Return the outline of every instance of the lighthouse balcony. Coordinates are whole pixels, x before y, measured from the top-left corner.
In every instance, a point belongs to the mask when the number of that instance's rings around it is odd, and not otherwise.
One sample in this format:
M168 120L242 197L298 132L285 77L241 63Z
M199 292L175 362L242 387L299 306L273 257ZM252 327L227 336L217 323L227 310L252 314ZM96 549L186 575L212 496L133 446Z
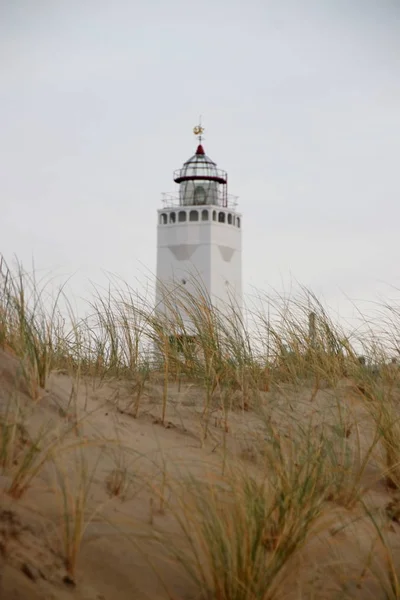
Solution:
M220 193L216 195L213 194L211 198L204 201L199 201L194 197L192 202L187 197L182 199L182 194L178 193L162 193L162 204L164 209L175 208L185 206L215 206L229 209L234 212L238 205L238 196L228 194Z

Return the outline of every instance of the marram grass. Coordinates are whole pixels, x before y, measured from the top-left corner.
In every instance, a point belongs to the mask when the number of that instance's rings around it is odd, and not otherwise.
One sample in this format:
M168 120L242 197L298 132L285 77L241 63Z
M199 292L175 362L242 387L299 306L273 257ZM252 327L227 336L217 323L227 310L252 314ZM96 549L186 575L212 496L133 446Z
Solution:
M246 321L233 302L228 316L215 309L199 283L193 295L179 285L166 299L166 314L155 311L151 299L142 298L128 286L114 281L106 291L97 290L83 319L73 315L63 289L53 295L20 265L13 269L2 260L0 264L0 347L19 361L19 381L32 398L32 410L38 404L52 372L63 371L72 376L77 385L82 378L98 387L107 381L129 381L132 389L131 414L139 419L147 384L161 381L161 424L166 424L172 384L190 383L199 389L200 443L207 450L216 410L224 416L223 472L209 480L191 477L175 480L165 466L160 495L160 512L172 515L178 529L173 536L153 530L165 555L171 556L197 587L199 597L220 600L274 600L280 597L297 556L320 532L325 515L332 505L348 510L364 508L386 557L387 569L380 578L383 598L399 598L398 572L389 541L373 511L366 504L365 474L372 464L380 466L379 475L391 491L400 489L400 370L392 358L397 346L400 312L389 306L380 318L387 332L377 337L368 321L364 338L335 324L318 300L305 289L300 299L265 299L264 306L246 310ZM68 428L60 435L43 428L33 437L27 436L22 408L17 393L2 401L0 416L0 468L10 479L8 492L17 502L26 492L45 466L54 465L60 510L59 533L68 576L75 581L80 548L86 530L97 511L88 512L88 498L96 468L89 469L85 454L89 443L76 426L74 444L66 443ZM247 413L254 415L262 425L260 440L252 442L257 461L247 466L239 459L230 457L225 442L230 433L230 418ZM134 464L116 451L115 466L104 483L111 500L123 501L129 482L135 478ZM76 453L76 480L73 486L59 456L65 451ZM320 394L329 392L337 400L331 416L318 414ZM354 412L346 408L338 391L344 381L354 391ZM292 396L280 409L286 430L276 423L274 397L284 398L289 385ZM312 411L299 417L293 406L306 391ZM361 407L373 428L366 444L356 407ZM100 438L89 442L103 447L114 443ZM317 428L314 413L323 419ZM355 348L363 348L364 361ZM181 313L188 315L191 326Z

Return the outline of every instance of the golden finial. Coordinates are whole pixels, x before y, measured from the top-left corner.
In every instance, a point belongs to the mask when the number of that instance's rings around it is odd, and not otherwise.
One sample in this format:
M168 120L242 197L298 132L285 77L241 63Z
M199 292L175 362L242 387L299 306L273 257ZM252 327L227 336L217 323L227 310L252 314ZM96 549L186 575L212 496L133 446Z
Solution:
M201 136L203 134L204 130L204 128L200 125L198 125L194 127L193 132L196 136Z
M199 124L194 127L193 132L195 135L199 137L199 138L200 143L202 139L202 135L204 132L204 128L202 127L201 120L201 115L199 119Z

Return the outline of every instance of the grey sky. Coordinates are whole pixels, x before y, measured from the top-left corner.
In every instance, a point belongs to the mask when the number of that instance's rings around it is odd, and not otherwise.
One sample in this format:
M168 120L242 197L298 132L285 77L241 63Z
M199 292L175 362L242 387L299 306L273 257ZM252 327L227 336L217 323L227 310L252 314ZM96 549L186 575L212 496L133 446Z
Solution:
M283 288L292 278L312 288L335 307L344 293L353 298L372 299L385 283L400 287L398 233L400 218L400 3L396 0L274 0L207 0L197 3L180 0L126 1L2 0L0 6L0 129L1 251L9 258L14 252L28 265L34 256L37 268L71 274L78 270L73 288L80 294L87 276L102 283L101 268L118 274L135 286L135 277L155 272L156 244L156 213L163 191L174 191L172 173L193 153L195 142L192 130L201 112L206 130L204 143L207 154L229 173L229 192L238 195L244 218L244 288Z

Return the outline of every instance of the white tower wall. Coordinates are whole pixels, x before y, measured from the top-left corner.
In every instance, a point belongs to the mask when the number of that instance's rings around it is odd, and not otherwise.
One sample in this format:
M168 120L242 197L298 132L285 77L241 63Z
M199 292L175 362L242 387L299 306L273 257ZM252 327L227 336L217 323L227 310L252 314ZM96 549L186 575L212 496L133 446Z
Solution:
M162 295L166 285L170 290L175 285L185 285L188 292L195 293L197 284L206 291L215 306L222 310L232 305L241 308L242 296L241 249L241 215L227 209L203 206L203 207L158 210L157 253L157 290L156 299L159 309L163 310ZM201 220L204 210L208 213L209 221L189 221L189 215L195 211ZM186 212L187 222L176 222L178 212ZM217 219L222 213L225 217L225 223L211 220L215 211ZM175 223L170 223L171 213L175 215Z

